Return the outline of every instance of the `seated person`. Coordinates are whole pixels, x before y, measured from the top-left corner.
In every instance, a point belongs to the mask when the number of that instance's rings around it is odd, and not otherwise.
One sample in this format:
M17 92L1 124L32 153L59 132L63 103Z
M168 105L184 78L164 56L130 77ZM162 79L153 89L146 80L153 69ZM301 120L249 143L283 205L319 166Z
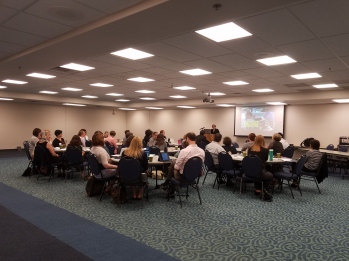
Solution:
M184 149L181 150L177 159L172 162L170 167L169 168L168 175L164 183L161 185L162 189L166 190L168 189L168 185L170 181L173 177L178 180L180 180L184 177L182 176L185 164L189 159L196 156L200 157L203 161L204 163L205 156L205 152L200 148L196 145L196 137L195 133L191 132L190 132L186 134L186 138L185 141L187 142L188 146Z
M83 151L80 137L78 135L74 135L71 140L69 144L67 146L67 151L73 148L75 149L76 148L81 151L81 161L83 165L83 167L81 169L81 177L84 178L85 178L85 176L84 167L88 166L88 162L84 160L85 151Z
M214 124L212 124L211 134L213 134L220 133L218 129L216 129L216 125Z
M199 135L196 136L196 144L198 145L201 143L199 142L204 142L205 144L206 145L210 143L211 142L207 140L206 136L204 136L205 132L204 130L201 130Z
M237 152L236 148L232 145L232 141L230 137L224 137L223 139L223 143L224 145L222 146L224 150L230 154L237 154Z
M281 137L280 143L281 142L283 146L283 149L286 149L289 145L289 144L284 138L284 137L283 133L280 132L278 133Z
M167 151L167 143L165 142L164 135L160 133L160 134L157 135L156 141L154 145L160 149L160 151Z
M107 131L105 131L104 134L104 138L107 138L109 136L109 132Z
M118 153L117 152L117 149L118 147L114 138L116 134L116 133L113 129L111 132L110 130L110 135L106 136L108 137L103 136L105 137L104 140L109 142L111 146L112 145L114 148L114 154Z
M140 163L141 171L141 180L146 183L147 181L147 177L146 172L148 168L148 159L147 155L144 151L142 145L142 141L140 137L134 137L131 141L129 147L124 150L121 155L123 157L130 157L134 158ZM143 187L138 187L134 186L132 187L133 191L133 198L136 199L141 199L143 194Z
M33 135L29 141L29 152L32 158L34 157L34 151L36 144L39 140L39 138L38 137L41 132L41 129L37 128L35 128L32 133L32 135Z
M269 150L265 147L265 141L263 135L259 135L255 137L254 143L251 147L247 149L247 154L250 155L255 155L259 157L261 159L265 167L265 164L268 159ZM264 185L264 192L266 199L267 200L271 200L271 196L266 188L269 188L269 184L273 179L273 174L270 172L263 169L261 175ZM261 193L261 185L259 182L255 182L255 194L258 195Z
M165 131L164 130L160 130L160 134L162 134L164 138L165 142L167 139L166 138Z
M81 142L83 147L86 147L86 143L87 139L86 132L84 129L81 129L78 133L79 138L80 136Z
M130 135L126 140L125 146L121 149L120 154L121 155L124 150L125 150L130 146L131 142L135 136L134 135Z
M93 135L92 140L92 147L90 151L95 155L99 163L102 165L103 169L101 171L104 179L108 177L113 176L117 177L117 166L112 164L111 163L109 154L107 152L104 147L104 137L102 132L97 132ZM95 176L98 178L101 178L101 174L99 174Z
M45 131L46 139L52 146L52 140L53 142L51 135L50 130L46 130L48 129L44 130Z
M247 142L242 146L241 151L245 151L246 150L254 144L254 142L256 135L255 133L250 133L248 136L248 140L249 138L248 142Z
M64 146L66 145L64 144L66 144L64 139L62 137L62 131L60 130L56 130L55 133L56 138L53 140L52 145L54 147L60 147L60 144Z
M156 131L152 133L152 137L150 138L147 146L150 147L155 146L156 140L158 135L158 131L157 133Z
M217 168L219 165L218 158L218 154L221 152L225 151L223 147L220 145L221 139L222 141L222 136L220 133L216 133L214 136L214 140L205 147L205 150L209 152L212 156L214 163L214 164Z
M279 152L280 154L284 151L283 146L281 142L280 143L281 137L278 133L274 133L272 139L273 137L273 141L269 144L268 149L273 149L273 153L275 157Z
M122 140L122 145L123 147L126 143L126 140L129 135L128 133L130 133L130 130L126 130L124 131L125 135L125 136Z
M154 133L149 129L148 128L145 132L145 135L142 141L143 146L144 148L147 147L148 144L151 137L152 137L152 133Z

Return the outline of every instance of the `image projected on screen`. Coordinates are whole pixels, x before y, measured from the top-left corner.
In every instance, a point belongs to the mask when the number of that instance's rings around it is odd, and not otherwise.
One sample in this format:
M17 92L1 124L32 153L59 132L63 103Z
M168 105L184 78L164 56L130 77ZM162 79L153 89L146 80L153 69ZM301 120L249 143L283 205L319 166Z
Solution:
M284 106L246 106L242 107L236 107L235 114L235 136L248 136L249 133L253 132L258 135L268 136L272 136L275 132L283 132L284 120Z

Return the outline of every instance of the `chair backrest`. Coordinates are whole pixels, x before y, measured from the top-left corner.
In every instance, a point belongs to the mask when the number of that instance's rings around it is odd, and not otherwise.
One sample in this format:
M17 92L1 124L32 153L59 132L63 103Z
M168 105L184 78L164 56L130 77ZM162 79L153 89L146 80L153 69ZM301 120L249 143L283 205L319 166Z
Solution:
M220 168L226 171L232 170L233 168L233 161L231 155L224 151L218 154L218 160Z
M244 175L251 178L260 179L261 177L261 173L263 168L263 164L261 160L258 156L254 155L251 155L244 157L242 161L242 168Z
M29 149L29 143L28 141L24 141L23 144L24 150L28 159L29 160L31 161L32 160Z
M91 149L92 145L92 141L90 140L86 140L85 143L86 147L90 147Z
M99 163L95 155L93 154L89 154L87 157L89 166L90 168L91 173L95 176L99 175L100 173L101 175L101 168Z
M239 144L235 142L232 143L232 144L235 148L239 148Z
M68 165L78 165L83 163L82 150L75 146L71 147L72 146L68 146L65 153L66 163L67 161Z
M212 156L210 152L206 151L205 152L205 158L204 162L207 168L209 169L213 167L214 165L213 157Z
M295 173L298 177L302 171L302 169L305 163L306 158L305 155L302 155L298 160L295 167Z
M207 146L206 142L202 141L200 141L198 145L198 147L199 147L204 150L205 150L206 144Z
M202 163L203 163L201 158L196 156L189 159L185 164L183 172L184 179L187 181L193 181L198 178L201 174L202 167Z
M338 146L338 151L343 152L348 152L348 147L344 146Z
M333 144L329 144L326 148L326 150L334 150L334 145Z
M140 183L141 167L139 161L134 158L130 157L122 157L119 162L118 168L120 181L123 184L125 184Z
M38 145L36 145L34 151L34 157L33 161L35 165L37 165L41 167L44 167L50 165L50 158L48 153L49 153L46 149Z
M295 150L294 146L291 146L291 145L287 147L281 154L282 157L292 158Z
M115 147L111 144L109 143L111 142L105 141L105 144L108 149L108 151L109 155L113 155L114 153Z
M149 154L152 154L159 155L160 151L161 150L157 147L153 146L154 147L149 147Z

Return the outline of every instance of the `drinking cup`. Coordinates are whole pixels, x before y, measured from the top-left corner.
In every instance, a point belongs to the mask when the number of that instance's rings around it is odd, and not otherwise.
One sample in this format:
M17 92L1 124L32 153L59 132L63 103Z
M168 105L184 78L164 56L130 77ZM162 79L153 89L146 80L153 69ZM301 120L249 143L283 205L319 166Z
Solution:
M246 151L243 151L242 155L243 153L243 157L246 157L247 153L246 155Z
M277 153L277 158L281 158L281 153Z

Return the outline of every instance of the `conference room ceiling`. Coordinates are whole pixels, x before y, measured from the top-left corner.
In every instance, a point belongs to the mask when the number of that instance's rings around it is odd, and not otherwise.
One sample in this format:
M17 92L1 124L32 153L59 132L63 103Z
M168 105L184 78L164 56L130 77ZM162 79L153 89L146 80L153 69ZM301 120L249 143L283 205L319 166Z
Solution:
M0 87L0 98L12 98L14 102L33 102L47 104L71 103L110 108L123 108L144 109L149 106L175 110L179 104L199 108L216 108L217 104L242 105L262 105L268 102L281 102L291 105L333 103L333 99L349 98L349 15L349 0L314 0L310 1L282 0L143 0L23 0L19 1L3 0L0 4ZM252 35L237 39L215 42L194 31L230 22L237 24ZM120 57L110 54L128 48L132 48L152 54L152 57L135 60ZM255 60L284 55L289 56L297 62L282 65L267 66ZM76 63L96 68L84 72L63 69L59 66L69 63ZM290 75L318 72L320 78L297 80ZM199 68L212 73L206 75L192 76L179 72ZM57 76L51 79L43 79L25 76L33 72ZM208 92L212 94L219 92L225 95L211 97L215 103L202 103ZM155 80L150 82L136 82L127 80L136 76ZM21 85L2 82L7 79L29 82ZM314 88L320 84L337 84L336 88ZM224 84L233 81L243 81L249 84L234 86ZM110 83L113 87L94 87L93 83ZM83 90L74 92L61 90L67 86ZM196 88L191 90L177 90L177 86L190 86ZM255 89L273 89L268 93L255 93ZM143 94L138 90L149 90L155 93ZM50 91L58 94L43 94L39 91ZM98 98L81 98L86 95L97 96ZM187 96L185 98L170 98L175 95ZM107 93L117 93L123 96L111 96ZM155 100L141 100L146 97L155 98ZM124 98L129 102L116 102Z

